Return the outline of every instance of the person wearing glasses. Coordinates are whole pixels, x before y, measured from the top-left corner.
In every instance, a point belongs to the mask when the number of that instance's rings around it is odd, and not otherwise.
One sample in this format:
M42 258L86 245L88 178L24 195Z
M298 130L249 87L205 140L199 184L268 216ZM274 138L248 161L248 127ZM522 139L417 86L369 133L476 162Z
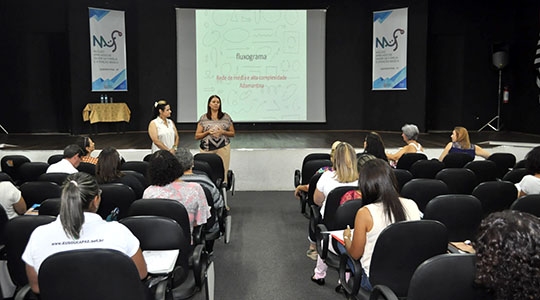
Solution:
M81 157L81 162L91 163L92 164L96 165L98 161L98 157L94 157L90 155L95 149L95 144L91 138L89 137L82 136L78 138L77 143L83 151L83 155Z
M31 235L22 257L26 265L26 271L29 283L34 293L39 293L38 275L40 267L44 260L55 253L79 249L94 249L101 248L117 250L131 257L139 273L140 278L144 279L147 275L147 266L141 251L139 241L127 227L115 221L107 222L96 213L101 201L101 191L94 177L84 172L68 175L62 189L60 213L56 220L48 224L37 227Z

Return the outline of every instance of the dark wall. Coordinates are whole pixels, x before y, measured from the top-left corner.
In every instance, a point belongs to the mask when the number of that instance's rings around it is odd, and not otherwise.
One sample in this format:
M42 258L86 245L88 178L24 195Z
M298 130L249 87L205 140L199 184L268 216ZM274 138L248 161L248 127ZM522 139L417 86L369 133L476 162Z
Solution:
M278 123L236 124L237 129L276 129L344 130L351 129L397 130L405 123L417 123L422 130L449 130L457 124L474 129L479 128L497 113L497 70L491 62L493 44L505 44L509 50L510 63L503 71L503 82L511 88L511 103L502 105L503 129L540 133L535 121L540 112L532 62L538 36L540 3L531 0L515 1L450 1L360 1L352 0L330 1L280 1L262 5L254 1L240 0L224 4L220 1L128 0L86 0L76 1L62 0L50 2L5 0L0 3L0 51L1 55L0 96L3 106L0 115L0 123L11 132L67 132L75 134L89 131L89 125L82 121L81 112L86 103L98 101L100 93L91 93L89 45L88 7L125 10L126 26L128 92L108 93L118 102L127 102L132 112L132 119L126 130L145 131L151 116L152 103L158 99L168 99L176 112L176 60L175 7L232 8L327 8L326 80L327 122L323 124L286 124ZM409 7L408 28L408 91L371 91L372 11ZM178 124L179 129L195 129L195 124ZM100 130L107 130L107 124L102 124Z

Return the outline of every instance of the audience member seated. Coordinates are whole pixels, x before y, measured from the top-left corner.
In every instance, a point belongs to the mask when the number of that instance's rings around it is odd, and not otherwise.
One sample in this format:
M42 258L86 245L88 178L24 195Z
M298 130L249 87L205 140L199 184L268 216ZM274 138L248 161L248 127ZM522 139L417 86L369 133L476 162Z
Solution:
M314 202L321 207L320 212L321 216L324 216L326 198L331 191L336 188L342 186L358 186L358 174L356 153L353 147L349 144L345 142L341 142L337 146L332 159L334 170L325 172L321 176L317 183L317 187L314 193ZM310 279L320 285L324 284L324 279L326 276L327 266L321 258L317 255L317 264L312 277ZM311 235L310 237L310 242L315 240Z
M382 138L378 133L374 132L371 132L366 135L364 142L364 152L362 153L365 153L373 155L377 158L384 159L382 160L388 161L388 159L385 151L385 147Z
M454 153L459 152L468 154L474 158L478 155L486 159L490 156L490 153L485 150L479 146L471 143L469 137L467 129L463 127L457 126L452 132L451 138L451 142L447 144L439 158L440 161L443 161L444 157L449 153Z
M354 234L352 234L350 229L345 229L343 236L346 250L353 259L360 259L363 270L361 283L361 287L367 290L373 290L369 280L369 271L371 258L375 244L379 235L384 228L395 222L420 219L420 212L415 202L409 199L400 198L396 188L397 185L395 176L390 166L382 160L376 159L366 162L360 171L359 178L359 188L362 194L362 200L365 204L356 214L354 226Z
M11 219L26 212L27 208L26 202L22 196L21 191L10 181L0 181L0 204L4 209L7 215L8 219Z
M540 219L530 214L511 210L489 214L482 222L476 240L473 244L476 254L476 282L492 291L495 299L540 299L540 260L538 256L540 252Z
M156 198L176 200L185 206L189 216L190 222L190 232L193 233L193 227L206 224L207 220L211 215L210 207L208 205L204 191L198 183L184 181L179 178L185 171L181 166L177 158L170 152L166 150L157 150L152 156L149 163L148 172L150 186L146 188L143 194L143 198Z
M208 188L212 194L215 209L219 209L224 207L224 201L219 189L215 185L209 177L205 174L193 173L194 159L193 154L186 148L178 148L176 153L176 157L180 163L181 167L184 171L183 175L181 175L180 179L187 182L194 182L198 183L204 187Z
M515 185L518 190L518 197L520 197L529 194L540 194L540 146L537 146L527 153L525 160L525 166L529 174L524 176L520 182Z
M100 152L96 166L96 178L99 184L112 183L122 183L132 188L137 200L143 197L144 188L140 181L136 177L131 174L126 174L120 170L122 164L121 157L117 150L113 147L107 147Z
M402 137L404 141L407 145L403 147L394 154L387 153L386 155L391 164L394 166L404 153L424 153L424 149L421 144L417 141L419 134L419 130L417 126L413 124L405 124L402 128Z
M22 257L26 265L27 276L31 287L35 293L39 293L38 274L42 262L48 257L58 252L80 249L105 248L117 250L131 257L137 268L141 279L147 277L147 267L137 238L123 225L117 222L105 222L96 212L101 200L99 187L95 179L90 175L82 172L68 176L62 191L60 214L54 222L36 228L30 238Z
M77 143L83 151L83 155L81 157L81 162L83 162L90 163L95 165L98 161L98 157L92 157L91 154L95 149L95 144L91 138L89 137L84 137L82 136L77 139Z
M65 173L72 174L78 172L77 168L81 162L81 158L83 155L83 151L78 145L72 144L65 147L63 153L63 157L60 161L49 166L46 173Z

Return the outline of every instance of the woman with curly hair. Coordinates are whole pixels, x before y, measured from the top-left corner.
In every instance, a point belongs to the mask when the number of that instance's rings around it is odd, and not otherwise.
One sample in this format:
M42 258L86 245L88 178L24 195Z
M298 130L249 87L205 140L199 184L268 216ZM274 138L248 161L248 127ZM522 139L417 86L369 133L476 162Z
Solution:
M473 245L476 251L477 263L476 282L492 291L496 299L540 299L540 219L527 213L507 210L507 211L492 213L482 221L477 238Z
M185 171L182 167L176 156L167 150L159 150L150 157L148 169L148 173L150 185L143 193L143 199L155 198L176 200L185 206L189 216L190 224L190 232L193 233L193 227L208 223L207 220L211 215L210 207L208 205L204 191L200 184L193 182L185 182L179 178Z

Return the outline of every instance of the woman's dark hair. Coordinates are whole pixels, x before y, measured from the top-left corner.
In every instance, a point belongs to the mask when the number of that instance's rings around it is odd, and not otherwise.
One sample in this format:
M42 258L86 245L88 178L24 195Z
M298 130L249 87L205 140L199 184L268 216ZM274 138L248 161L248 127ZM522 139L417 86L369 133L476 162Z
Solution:
M69 175L63 185L61 199L61 204L59 217L64 230L67 236L74 239L79 239L81 230L84 222L84 211L87 211L91 202L100 194L99 186L93 176L83 172L80 172Z
M399 195L397 191L397 181L393 171L387 162L380 159L374 159L366 162L360 170L359 179L359 188L362 194L362 198L365 204L380 202L383 204L383 208L389 221L397 222L406 220L405 211L399 199Z
M165 110L166 106L169 105L166 100L159 100L155 102L154 103L153 114L153 118L155 118L159 116L160 114L159 110Z
M537 146L528 152L525 158L526 159L525 166L528 172L532 174L536 174L540 173L540 146Z
M222 111L222 103L221 98L217 95L211 95L208 100L207 105L207 111L206 115L209 120L211 120L211 109L209 106L210 103L213 98L217 98L220 102L220 104L218 112L218 119L221 119L224 115L224 113Z
M164 186L172 182L178 178L183 174L182 168L177 158L167 150L159 150L154 153L150 158L148 169L149 182L151 185Z
M476 254L476 282L491 290L495 295L495 299L540 299L540 219L530 214L511 210L489 214L481 223L476 240L473 244Z
M82 149L83 155L84 156L88 155L88 152L86 148L90 146L89 139L89 137L81 136L80 135L77 139L76 144Z
M98 157L98 161L96 165L96 179L99 184L107 183L116 181L124 175L121 171L121 165L122 163L120 155L117 150L113 147L105 147L100 153Z
M378 158L388 161L385 150L385 147L381 137L378 133L374 132L371 132L366 135L365 139L366 145L364 152L365 153L371 154Z

